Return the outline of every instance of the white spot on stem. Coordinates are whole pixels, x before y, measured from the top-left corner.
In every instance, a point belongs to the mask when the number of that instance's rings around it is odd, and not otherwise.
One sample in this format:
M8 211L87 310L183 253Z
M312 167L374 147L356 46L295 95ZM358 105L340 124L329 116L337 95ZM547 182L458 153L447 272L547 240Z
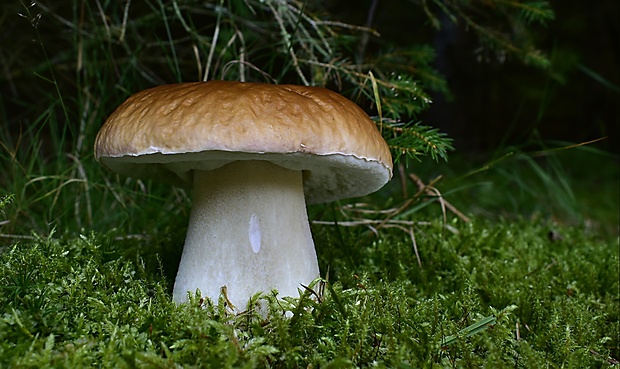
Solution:
M249 237L251 248L254 253L258 253L260 249L261 245L261 233L259 221L258 217L255 214L251 214L249 222Z

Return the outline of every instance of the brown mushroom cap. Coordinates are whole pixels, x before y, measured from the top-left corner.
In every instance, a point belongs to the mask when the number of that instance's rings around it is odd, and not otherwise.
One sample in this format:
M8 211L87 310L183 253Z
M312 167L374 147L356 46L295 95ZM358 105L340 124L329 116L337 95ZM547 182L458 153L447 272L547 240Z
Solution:
M392 158L388 147L374 123L357 105L340 95L324 88L299 86L217 81L161 85L134 94L115 110L102 127L95 141L95 156L98 161L115 172L132 177L150 178L182 186L192 186L192 170L213 170L236 160L265 160L289 169L303 171L306 200L311 203L331 201L342 198L361 196L375 191L383 186L392 176Z

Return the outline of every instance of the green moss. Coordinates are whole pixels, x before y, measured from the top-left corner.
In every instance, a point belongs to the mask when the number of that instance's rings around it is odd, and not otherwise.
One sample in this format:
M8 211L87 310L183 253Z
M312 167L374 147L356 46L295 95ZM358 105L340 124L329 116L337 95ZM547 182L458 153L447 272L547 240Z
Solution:
M308 293L297 299L278 300L271 294L256 297L250 306L268 306L268 315L256 308L234 317L223 306L193 298L188 305L178 306L172 304L166 277L159 266L140 257L127 258L123 242L111 242L105 235L91 235L68 240L42 239L14 244L0 255L0 367L75 367L97 365L104 367L314 367L494 367L602 367L618 358L618 240L603 241L578 229L561 229L563 240L553 242L547 237L548 225L523 222L502 222L474 221L469 224L453 224L458 234L437 232L439 224L418 233L422 270L418 266L408 236L400 231L381 233L379 239L361 237L341 251L353 253L353 258L321 258L322 266L330 259L331 277L321 302ZM284 311L292 311L292 317L286 317Z

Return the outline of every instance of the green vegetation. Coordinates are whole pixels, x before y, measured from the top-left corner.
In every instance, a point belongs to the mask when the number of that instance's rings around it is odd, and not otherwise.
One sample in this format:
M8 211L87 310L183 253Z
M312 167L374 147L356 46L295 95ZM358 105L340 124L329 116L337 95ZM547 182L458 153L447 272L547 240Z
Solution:
M423 268L417 266L411 241L398 232L384 232L378 239L359 230L332 232L318 230L317 244L322 266L330 265L330 279L320 300L306 292L300 299L275 300L270 293L253 301L249 311L233 317L221 302L217 307L194 298L187 306L176 306L171 302L169 276L163 276L155 255L166 252L148 242L116 241L105 235L91 235L63 240L53 237L14 244L0 255L1 300L5 310L0 323L0 365L4 367L80 367L96 363L106 367L166 367L175 365L209 367L349 367L377 365L381 367L576 367L604 367L618 356L618 254L615 240L602 241L577 230L553 226L563 239L554 241L547 237L551 224L522 221L500 222L473 221L469 224L450 222L456 233L446 232L438 222L416 231ZM487 323L468 337L466 329L478 322ZM129 242L133 249L156 248L140 256L128 248ZM260 302L270 307L267 315L258 308ZM293 312L290 318L285 317L284 311Z
M2 2L2 42L12 46L0 48L2 95L0 102L0 346L0 367L234 367L321 368L378 367L558 368L617 367L620 356L618 208L618 157L584 146L562 149L572 144L536 142L537 151L526 151L526 146L501 148L489 159L470 159L467 153L452 153L452 141L417 118L427 107L430 92L449 94L444 78L433 69L434 49L427 45L378 44L379 37L371 28L334 21L317 2L260 0L154 1L59 1L49 8L40 3ZM93 161L92 142L105 117L131 93L156 84L213 78L317 84L337 90L363 106L379 125L403 168L385 190L354 202L312 206L309 211L323 279L315 281L318 294L303 290L300 298L277 299L272 291L255 297L243 314L233 315L223 303L193 298L188 305L176 306L170 299L192 197L183 190L113 175ZM464 23L478 35L485 56L512 56L541 70L553 69L545 55L536 48L536 30L555 17L547 2L452 2L435 0L419 2L430 27L440 27L442 11L449 20Z

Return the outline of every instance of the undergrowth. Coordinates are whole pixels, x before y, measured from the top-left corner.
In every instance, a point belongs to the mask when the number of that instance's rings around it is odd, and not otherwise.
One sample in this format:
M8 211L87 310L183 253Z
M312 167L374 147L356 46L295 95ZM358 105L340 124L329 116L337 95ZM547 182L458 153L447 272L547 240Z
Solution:
M216 305L195 295L187 305L176 306L170 298L168 279L156 256L127 255L127 241L116 241L105 235L87 235L69 239L50 237L13 245L0 255L0 301L4 312L0 320L0 367L78 367L95 365L105 367L368 367L524 367L607 367L617 362L619 325L618 306L618 251L616 242L595 239L576 229L560 228L562 240L548 239L549 223L534 225L527 221L453 223L453 232L446 232L439 222L418 231L422 268L418 267L410 241L399 233L383 233L379 238L360 229L340 230L340 236L326 226L317 232L317 248L323 270L329 270L320 297L303 291L300 298L275 299L273 293L253 297L246 312L233 316L222 301ZM342 246L333 241L334 236L348 241Z

